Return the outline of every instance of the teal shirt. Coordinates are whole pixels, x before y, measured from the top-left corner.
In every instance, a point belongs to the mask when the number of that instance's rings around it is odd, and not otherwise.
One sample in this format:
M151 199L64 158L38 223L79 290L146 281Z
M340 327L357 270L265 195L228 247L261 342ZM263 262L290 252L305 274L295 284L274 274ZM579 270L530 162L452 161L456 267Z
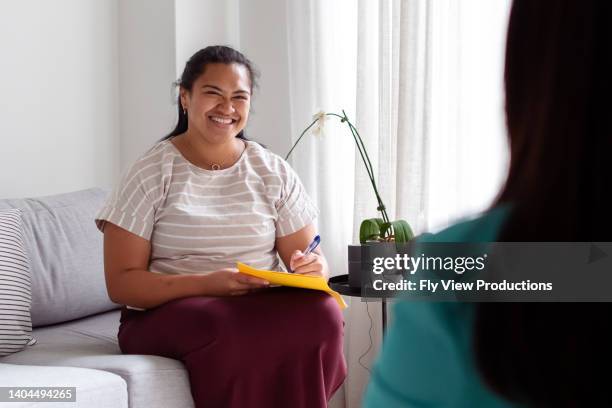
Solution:
M475 311L473 304L444 302L440 303L412 302L405 300L396 303L393 307L393 318L385 337L381 353L374 365L371 378L366 391L363 406L369 408L442 407L497 408L514 406L493 394L482 381L477 370L472 350L472 335ZM421 241L434 242L495 242L507 213L507 208L497 208L476 219L457 224L437 234L423 237Z

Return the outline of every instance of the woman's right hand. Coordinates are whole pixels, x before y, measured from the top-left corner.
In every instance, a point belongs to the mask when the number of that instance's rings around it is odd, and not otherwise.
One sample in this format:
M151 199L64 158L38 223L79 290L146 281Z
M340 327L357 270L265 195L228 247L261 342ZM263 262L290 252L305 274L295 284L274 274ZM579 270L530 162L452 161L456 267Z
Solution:
M218 296L232 296L243 295L253 290L264 288L269 286L269 282L262 279L241 273L235 268L225 268L205 275L205 291L207 295Z

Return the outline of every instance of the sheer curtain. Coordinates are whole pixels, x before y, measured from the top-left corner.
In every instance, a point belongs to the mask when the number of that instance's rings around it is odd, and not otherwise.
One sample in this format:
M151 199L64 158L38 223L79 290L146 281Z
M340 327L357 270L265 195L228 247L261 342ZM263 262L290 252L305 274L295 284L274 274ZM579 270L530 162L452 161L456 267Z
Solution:
M502 99L503 54L509 1L484 2L477 0L370 0L325 2L321 0L301 2L288 1L289 51L291 78L291 119L294 141L318 109L337 111L345 109L361 133L371 158L380 192L391 219L406 219L417 233L439 229L461 217L487 209L504 179L507 160ZM330 118L323 136L307 135L293 154L292 163L320 208L319 228L325 243L323 247L335 274L346 273L347 244L357 242L360 220L377 216L374 194L353 141L345 127ZM349 366L349 377L333 402L334 407L358 407L381 341L381 303L368 303L352 298L345 315L345 349Z
M354 116L356 97L356 77L355 66L357 45L355 40L356 10L352 5L353 0L339 0L331 2L316 1L287 1L288 18L290 89L291 134L294 142L313 119L313 115L321 110L338 112L345 108L348 115ZM305 187L320 209L318 224L322 239L322 245L334 274L344 274L347 266L346 244L351 241L354 188L353 181L354 144L344 125L334 118L329 118L321 134L309 134L303 138L289 160L300 176Z

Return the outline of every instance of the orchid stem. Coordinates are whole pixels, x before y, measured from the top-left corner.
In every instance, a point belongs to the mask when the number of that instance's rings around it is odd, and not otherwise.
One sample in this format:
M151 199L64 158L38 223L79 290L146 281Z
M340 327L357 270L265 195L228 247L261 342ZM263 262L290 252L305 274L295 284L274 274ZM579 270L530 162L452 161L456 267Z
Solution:
M285 158L287 161L292 152L305 134L306 134L309 129L317 123L318 119L317 117L304 131L303 131L288 153Z
M371 183L378 203L378 209L381 213L384 223L390 223L386 208L381 198L376 184L372 165L364 143L357 129L350 121L344 110L342 110L343 115L330 112L331 113L325 113L326 116L334 116L338 118L343 122L346 122L348 126L355 143L365 167L369 179ZM311 127L315 125L321 118L317 117L300 135L284 159L287 160L297 145Z

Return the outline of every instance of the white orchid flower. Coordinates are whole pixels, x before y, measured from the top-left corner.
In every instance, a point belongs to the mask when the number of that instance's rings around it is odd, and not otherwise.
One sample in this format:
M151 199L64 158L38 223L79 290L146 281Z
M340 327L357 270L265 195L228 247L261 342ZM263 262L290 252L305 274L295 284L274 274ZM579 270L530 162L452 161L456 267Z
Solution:
M326 112L321 110L313 116L313 120L317 121L313 130L313 134L321 136L324 135L324 129L327 118Z

